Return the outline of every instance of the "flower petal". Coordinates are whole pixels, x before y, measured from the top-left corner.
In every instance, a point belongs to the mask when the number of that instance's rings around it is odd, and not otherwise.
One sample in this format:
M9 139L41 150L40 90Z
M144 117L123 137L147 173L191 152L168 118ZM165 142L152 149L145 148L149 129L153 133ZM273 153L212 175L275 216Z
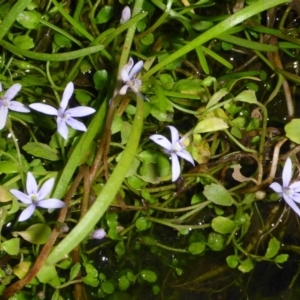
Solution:
M38 201L37 207L38 206L39 207L51 209L61 208L65 207L65 203L63 201L56 199L46 199L48 200L44 200Z
M1 106L0 104L0 129L1 131L4 127L6 123L8 112L8 111L7 107Z
M292 162L290 158L287 158L287 159L284 166L283 170L282 177L283 186L284 188L289 186L292 176Z
M283 193L283 189L281 185L279 183L275 182L273 183L269 186L269 187L275 191L276 193L281 194Z
M39 201L44 199L47 195L49 195L53 188L55 179L53 178L52 178L48 180L44 182L44 183L40 189L37 194L38 195L38 199L36 200L40 200Z
M129 74L129 78L130 80L135 77L138 73L140 73L143 67L144 62L142 61L140 61L136 63L131 70Z
M30 109L28 108L23 104L19 102L15 101L10 101L9 105L9 109L14 111L27 113L30 112Z
M48 115L52 115L57 116L58 114L58 110L51 106L46 104L38 103L33 103L35 104L30 104L29 107L35 110Z
M130 56L130 58L127 64L125 64L123 68L121 70L120 75L123 82L126 82L130 80L131 78L129 77L129 73L132 68L134 64L134 62L132 58Z
M172 182L176 181L180 175L180 165L178 157L176 154L172 153L171 155L172 165Z
M26 220L30 218L34 212L35 208L36 208L35 205L32 204L30 205L24 210L23 211L20 215L18 221L21 222Z
M172 145L176 144L175 143L179 141L179 134L178 130L173 126L166 126L169 127L169 128L171 132L171 137Z
M8 100L12 100L20 90L22 87L22 85L18 83L17 83L15 84L14 84L7 90L5 94L5 98Z
M189 152L185 150L182 150L176 153L176 154L184 159L188 161L192 164L195 165L194 161L190 153Z
M70 115L72 117L83 117L94 113L95 111L96 110L90 107L84 106L80 106L78 107L72 108L65 111L65 113Z
M126 7L122 10L121 21L120 19L120 24L123 24L128 21L131 17L131 11L129 7L128 6L124 6Z
M76 130L82 131L86 131L87 130L85 125L81 122L77 120L72 118L73 117L71 117L67 119L66 122L69 126Z
M60 106L60 109L61 107L64 111L66 109L69 101L73 93L74 89L74 84L71 82L69 82L66 87L63 94L62 99Z
M17 199L26 204L32 204L32 201L30 197L26 194L20 191L15 189L11 189L10 192L10 193L14 195Z
M120 89L119 94L121 95L125 95L126 94L129 87L128 85L125 85Z
M298 203L300 203L300 194L298 193L294 193L293 196L292 200Z
M172 150L172 145L170 141L165 137L161 135L157 134L153 134L155 135L151 135L149 138L156 143L167 150L170 151Z
M96 230L91 234L91 238L100 240L103 239L106 235L106 233L104 229L101 228Z
M288 187L293 190L295 191L293 192L300 192L300 181L298 181L293 183Z
M27 173L26 190L28 195L35 194L39 193L38 192L38 186L36 181L34 177L31 172L29 172Z
M298 214L299 217L300 215L300 209L294 201L286 195L284 193L283 195L284 199L289 206L293 209L296 214Z
M60 135L66 140L68 137L68 129L66 123L66 121L59 117L57 119L57 130Z

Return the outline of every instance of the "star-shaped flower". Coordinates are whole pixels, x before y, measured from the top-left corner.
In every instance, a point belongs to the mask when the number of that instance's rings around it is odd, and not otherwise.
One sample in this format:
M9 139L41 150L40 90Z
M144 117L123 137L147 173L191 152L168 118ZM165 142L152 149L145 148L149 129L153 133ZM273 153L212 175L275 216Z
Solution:
M300 209L295 202L300 203L300 181L294 182L295 183L290 183L292 178L292 163L290 158L288 158L285 163L282 174L282 186L278 183L275 182L270 185L270 189L271 188L282 197L283 197L287 204L300 216Z
M52 209L61 208L65 206L64 202L60 200L52 198L48 199L45 199L46 197L51 191L54 185L54 178L48 179L39 190L37 183L32 173L28 172L27 175L26 188L27 194L15 189L10 190L10 193L14 195L18 199L22 202L29 205L21 214L19 217L19 222L24 221L31 217L37 207Z
M83 131L87 130L85 125L81 122L72 117L83 117L91 114L95 112L95 109L85 106L80 106L73 108L67 109L68 103L73 93L74 89L74 84L71 82L67 84L67 85L64 91L59 109L58 110L50 105L39 103L35 103L28 106L33 109L46 114L50 115L57 116L57 129L60 135L66 140L68 136L68 129L67 124L71 127L76 130Z
M194 165L194 161L191 155L188 151L185 150L185 146L182 144L185 138L186 137L184 137L180 139L178 131L175 127L171 126L167 126L170 128L171 134L171 142L165 137L161 135L157 134L152 135L151 134L150 139L164 148L166 153L171 155L172 165L172 180L173 182L177 180L180 174L180 165L179 161L178 156L188 161L192 164Z
M22 85L17 83L15 84L14 84L5 92L4 96L0 96L0 130L2 130L5 126L8 114L8 110L27 113L31 111L23 104L16 101L12 101L12 100L20 90L22 87ZM0 92L2 92L2 85L0 82Z
M124 95L125 95L129 87L134 93L140 93L140 88L142 84L142 82L140 79L136 79L137 75L139 74L143 67L143 61L141 61L137 62L134 66L134 62L132 58L130 58L128 63L121 69L121 78L125 85L120 89L119 94Z

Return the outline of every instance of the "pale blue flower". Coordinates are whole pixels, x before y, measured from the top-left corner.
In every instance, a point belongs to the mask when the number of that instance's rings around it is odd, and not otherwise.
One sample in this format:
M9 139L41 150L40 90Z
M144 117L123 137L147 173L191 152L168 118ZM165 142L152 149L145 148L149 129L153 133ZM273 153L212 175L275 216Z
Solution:
M104 229L100 228L98 229L97 229L91 234L91 238L93 239L97 239L99 240L103 239L106 235L106 233Z
M128 21L131 17L131 11L129 7L128 6L124 6L126 7L122 10L121 21L120 19L120 24L123 24Z
M137 62L134 66L134 62L132 58L130 58L128 63L121 69L121 74L120 74L122 81L126 84L120 89L119 94L124 95L125 95L129 87L134 93L135 93L139 94L142 83L141 79L136 79L136 77L141 71L143 67L143 61L141 61Z
M21 214L19 217L19 222L24 221L31 217L37 207L52 209L61 208L65 206L64 202L55 198L45 199L46 197L51 191L54 185L54 178L49 179L42 185L40 189L39 189L36 181L32 173L28 172L27 174L26 189L27 194L15 189L11 189L10 192L12 194L19 200L24 203L29 205Z
M270 185L270 189L271 188L282 197L283 197L286 202L294 211L299 217L300 215L300 209L297 205L296 203L300 203L300 181L294 182L295 183L290 183L292 178L292 163L290 158L287 158L287 159L284 166L282 174L282 187L279 183L275 182Z
M74 89L74 84L71 82L67 84L67 85L64 91L61 103L59 109L57 109L49 105L40 103L35 103L28 106L33 109L46 114L50 115L57 116L57 129L60 135L66 140L68 136L68 129L67 124L71 127L76 130L83 131L87 130L86 126L81 122L72 117L83 117L91 114L95 112L95 109L85 106L80 106L73 108L67 109L68 103L73 93Z
M30 110L23 104L16 101L12 101L12 100L20 90L22 88L22 84L17 83L15 84L14 84L5 92L4 96L0 96L0 130L2 130L5 126L8 114L8 110L9 110L26 113L30 112ZM0 92L2 92L3 91L1 82L0 84Z
M188 151L185 150L185 146L183 144L185 137L184 137L180 139L178 131L175 127L171 126L167 126L170 128L171 134L171 142L165 137L163 135L155 134L150 136L150 139L154 141L156 143L164 148L166 153L171 155L172 165L172 180L173 182L177 180L180 175L180 165L178 156L188 161L192 164L194 165L194 161L191 155Z

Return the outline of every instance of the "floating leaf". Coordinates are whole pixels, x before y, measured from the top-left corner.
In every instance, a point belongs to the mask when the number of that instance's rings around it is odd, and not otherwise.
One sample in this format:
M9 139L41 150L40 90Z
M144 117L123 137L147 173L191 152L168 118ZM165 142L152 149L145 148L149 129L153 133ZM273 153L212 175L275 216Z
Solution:
M107 294L111 294L113 293L115 288L114 287L113 283L110 281L106 281L102 283L101 284L101 289Z
M51 228L45 224L44 224L38 223L40 224L35 224L31 226L24 231L15 231L12 233L14 237L20 236L25 240L33 244L45 244L48 240L51 234Z
M228 124L222 119L215 117L210 117L212 118L207 118L199 122L196 126L193 131L194 135L196 133L200 133L216 131L222 130L228 128Z
M233 200L231 196L227 190L222 186L218 184L213 183L209 185L206 185L203 193L207 199L216 204L224 206L231 206L233 202Z
M215 217L212 221L211 225L214 230L215 231L222 234L227 234L232 232L236 226L236 223L228 218L221 216Z
M157 276L156 273L150 270L142 270L140 274L141 276L144 280L152 283L156 281L157 280Z
M203 242L194 242L189 245L188 250L191 254L195 255L200 254L205 250L205 243Z
M59 151L50 147L49 145L41 143L35 142L30 142L28 143L22 147L26 152L37 157L39 157L53 161L57 161L61 159Z
M215 251L219 251L223 249L224 247L225 240L223 236L221 234L217 233L211 232L208 237L207 243L211 250Z
M130 284L130 282L126 275L124 275L120 277L119 280L119 288L121 291L125 291L129 288Z
M231 256L226 257L226 261L229 267L231 268L235 268L237 267L239 263L239 259L238 256L233 255L229 255Z

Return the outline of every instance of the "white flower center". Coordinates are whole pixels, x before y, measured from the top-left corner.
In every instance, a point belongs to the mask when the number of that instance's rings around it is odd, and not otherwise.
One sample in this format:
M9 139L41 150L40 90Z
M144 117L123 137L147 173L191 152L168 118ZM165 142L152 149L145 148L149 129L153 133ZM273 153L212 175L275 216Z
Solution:
M71 114L65 113L65 110L61 108L59 108L58 111L58 117L59 117L64 120L65 120L69 119L70 115Z
M37 194L33 194L29 195L29 196L32 201L32 204L36 205L38 202L38 198Z
M176 154L177 153L183 150L185 148L179 143L181 142L177 142L173 145L172 146L171 152Z
M138 93L140 89L142 82L141 80L137 79L133 79L128 81L127 80L126 85L129 86L132 90L133 92Z
M294 193L294 191L292 189L288 188L283 188L283 190L284 194L288 196L290 198L292 198Z
M1 97L0 100L0 108L2 106L8 108L9 108L10 104L10 101L5 98L6 97Z

